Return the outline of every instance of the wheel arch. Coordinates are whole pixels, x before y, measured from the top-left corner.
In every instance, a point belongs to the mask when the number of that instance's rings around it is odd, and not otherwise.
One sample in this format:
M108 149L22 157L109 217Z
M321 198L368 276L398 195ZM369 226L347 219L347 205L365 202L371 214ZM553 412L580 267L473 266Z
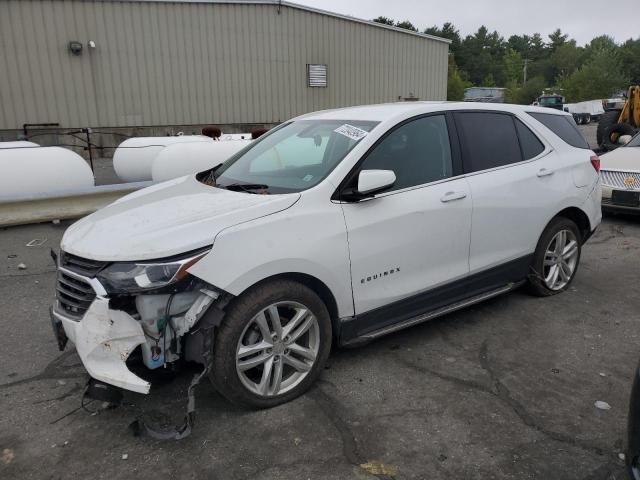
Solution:
M335 339L339 338L339 331L340 325L338 303L331 289L321 280L307 273L293 272L280 273L264 278L249 286L242 292L238 296L249 290L266 283L277 280L288 280L297 282L309 288L317 294L326 306L331 320L332 328L332 334Z
M591 224L588 215L581 209L577 207L568 207L559 212L549 221L545 227L545 231L551 220L552 222L555 218L562 217L571 220L578 226L580 232L582 243L586 242L592 231Z

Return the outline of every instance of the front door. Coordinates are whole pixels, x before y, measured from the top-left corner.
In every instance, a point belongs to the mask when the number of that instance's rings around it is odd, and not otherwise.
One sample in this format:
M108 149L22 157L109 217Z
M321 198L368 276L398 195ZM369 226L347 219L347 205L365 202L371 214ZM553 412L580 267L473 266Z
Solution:
M413 119L398 126L374 147L361 164L359 171L370 169L394 170L396 182L391 189L364 201L342 204L348 233L354 303L356 315L395 305L402 309L405 303L412 302L414 310L423 306L415 301L423 293L440 285L466 277L469 271L468 260L472 206L470 191L465 177L456 177L457 164L452 153L445 114L437 114ZM361 333L385 326L385 322L394 323L391 313L376 325L362 325L357 328Z

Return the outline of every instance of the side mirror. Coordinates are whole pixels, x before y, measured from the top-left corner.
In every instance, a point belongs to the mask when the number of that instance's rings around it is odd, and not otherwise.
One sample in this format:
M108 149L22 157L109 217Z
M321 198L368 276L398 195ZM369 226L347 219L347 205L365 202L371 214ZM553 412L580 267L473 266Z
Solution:
M396 176L394 172L390 170L362 170L358 176L358 181L356 189L351 188L344 191L341 197L347 201L358 201L375 195L393 186L396 180Z

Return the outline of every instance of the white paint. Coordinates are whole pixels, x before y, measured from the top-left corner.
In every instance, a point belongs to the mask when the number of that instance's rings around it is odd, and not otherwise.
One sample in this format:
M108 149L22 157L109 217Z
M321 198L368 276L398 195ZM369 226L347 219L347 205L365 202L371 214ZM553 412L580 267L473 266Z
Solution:
M119 310L108 310L108 299L97 296L80 323L58 315L67 336L75 345L79 356L91 377L103 382L140 393L148 393L150 384L129 371L125 362L132 351L139 345L145 343L145 337L140 323L124 312Z
M0 149L0 168L2 172L0 176L0 195L5 198L29 195L43 195L60 192L86 189L94 186L94 179L93 174L87 162L78 154L70 150L59 147L51 147L23 148L23 145L16 148L6 148Z
M391 170L362 170L358 177L358 192L365 194L378 190L382 188L392 186L396 180L396 174Z
M181 136L161 137L136 137L128 139L122 142L115 151L113 157L113 167L118 177L125 182L146 181L152 179L152 169L153 163L156 157L166 146L178 143L213 142L213 139L205 136L196 135L192 136L180 135Z
M210 187L199 182L193 176L169 181L134 193L82 219L71 226L64 235L61 245L63 250L82 257L108 261L153 259L170 256L212 244L217 233L226 228L289 208L298 199L300 195L251 195Z
M160 182L205 170L223 162L249 144L251 140L229 140L227 141L220 141L189 143L179 143L167 146L158 153L152 165L152 181Z
M588 114L592 116L598 116L604 114L604 109L602 104L602 100L590 100L592 101L587 101L570 104L564 104L564 108L566 108L569 113L574 114Z
M265 277L292 272L312 276L326 285L336 300L338 317L345 318L377 308L532 252L548 221L567 206L581 209L587 215L594 230L601 220L599 178L589 161L590 151L569 146L525 112L533 110L549 114L570 115L543 108L493 104L415 102L324 111L300 117L305 119L370 120L379 122L318 185L296 194L262 195L230 191L205 185L188 175L130 195L72 225L63 236L62 249L82 257L105 261L148 260L176 255L208 245L214 245L208 254L188 269L189 273L232 295L240 295ZM381 194L357 203L341 203L331 199L337 187L378 139L399 123L413 117L432 112L457 109L511 111L541 137L546 149L538 158L512 165ZM587 166L593 170L585 186L577 188L573 170ZM537 175L543 169L554 169L553 175Z
M39 147L39 144L33 142L27 141L9 141L7 142L0 142L0 150L4 149L27 148Z
M222 133L219 139L220 141L239 140L250 140L253 138L252 137L251 133L247 133L229 134Z

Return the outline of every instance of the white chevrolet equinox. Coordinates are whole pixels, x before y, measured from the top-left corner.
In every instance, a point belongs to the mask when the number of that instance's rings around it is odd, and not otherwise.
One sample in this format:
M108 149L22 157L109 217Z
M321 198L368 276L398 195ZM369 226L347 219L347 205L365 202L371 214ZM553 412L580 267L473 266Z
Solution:
M413 102L339 109L308 114L283 123L223 163L200 173L162 183L129 195L72 225L64 235L58 260L58 279L52 321L61 349L70 338L90 376L107 384L146 394L152 386L145 371L192 361L201 363L218 391L231 401L253 407L269 407L291 400L307 390L323 369L332 345L355 345L499 295L525 284L534 295L547 296L567 290L577 272L582 246L601 221L599 162L567 113L547 109L511 105Z

